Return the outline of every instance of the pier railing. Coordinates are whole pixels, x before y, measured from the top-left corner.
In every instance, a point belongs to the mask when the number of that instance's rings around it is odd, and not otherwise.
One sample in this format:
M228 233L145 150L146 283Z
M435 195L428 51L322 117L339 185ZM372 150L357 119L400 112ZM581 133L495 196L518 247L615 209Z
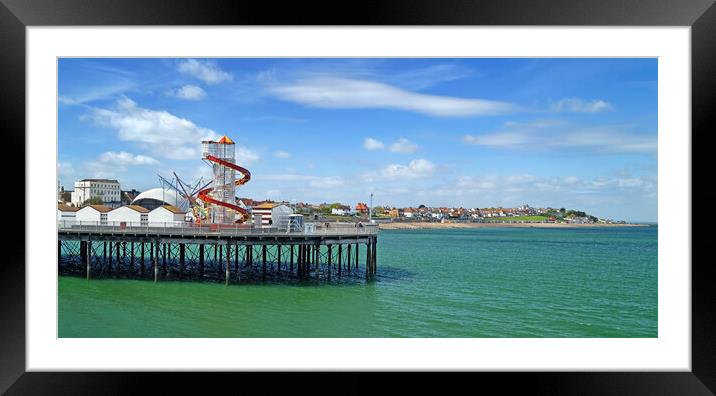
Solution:
M308 235L374 235L378 233L378 224L349 223L309 223L305 225L314 224L302 229L291 229L287 226L256 227L240 224L200 224L185 222L126 222L58 220L58 231L143 234L204 235L222 235L231 236L280 234L301 236Z

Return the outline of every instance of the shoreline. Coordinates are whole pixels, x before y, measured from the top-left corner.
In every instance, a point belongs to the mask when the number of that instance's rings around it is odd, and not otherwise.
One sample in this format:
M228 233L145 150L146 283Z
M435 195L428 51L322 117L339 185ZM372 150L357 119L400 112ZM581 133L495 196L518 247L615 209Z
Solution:
M450 223L428 222L407 222L403 223L379 223L379 229L384 230L400 230L423 229L445 229L468 228L597 228L620 227L649 227L649 224L575 224L565 223Z

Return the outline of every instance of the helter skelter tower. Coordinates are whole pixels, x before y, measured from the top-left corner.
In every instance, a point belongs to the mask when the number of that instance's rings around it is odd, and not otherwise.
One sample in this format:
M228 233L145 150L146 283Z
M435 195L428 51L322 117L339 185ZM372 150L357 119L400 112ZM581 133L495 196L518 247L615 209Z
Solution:
M202 159L212 166L213 182L209 187L198 192L197 197L203 202L207 213L207 218L203 221L214 224L245 223L250 216L246 210L236 205L235 196L236 187L244 184L249 181L251 176L248 170L235 164L235 144L229 137L223 136L217 141L202 141ZM236 178L237 171L241 174L241 178Z

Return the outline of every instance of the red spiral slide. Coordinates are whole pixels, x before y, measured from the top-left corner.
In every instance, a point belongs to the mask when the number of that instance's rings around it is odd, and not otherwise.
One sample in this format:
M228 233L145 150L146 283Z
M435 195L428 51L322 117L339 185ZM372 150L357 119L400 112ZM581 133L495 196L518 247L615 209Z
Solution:
M237 205L217 200L209 196L209 193L214 189L210 187L197 192L197 197L204 202L228 208L233 210L241 214L241 218L235 221L237 223L245 223L249 218L249 212ZM210 161L214 162L226 167L231 168L241 173L242 177L235 180L236 186L240 186L246 183L250 180L251 176L250 172L246 169L235 164L221 159L211 155L207 155L205 158Z

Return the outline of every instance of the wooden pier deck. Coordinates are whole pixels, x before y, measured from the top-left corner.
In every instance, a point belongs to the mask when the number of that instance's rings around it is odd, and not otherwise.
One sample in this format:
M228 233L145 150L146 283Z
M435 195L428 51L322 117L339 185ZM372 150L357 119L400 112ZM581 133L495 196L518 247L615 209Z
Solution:
M326 281L361 278L370 281L377 272L377 250L378 226L370 224L359 227L332 223L327 226L317 226L314 232L288 232L273 228L233 228L213 229L205 227L170 227L158 225L138 225L60 224L58 231L58 269L61 274L83 275L87 278L127 278L152 279L156 282L164 279L183 280L211 280L234 284L271 280L305 280Z

